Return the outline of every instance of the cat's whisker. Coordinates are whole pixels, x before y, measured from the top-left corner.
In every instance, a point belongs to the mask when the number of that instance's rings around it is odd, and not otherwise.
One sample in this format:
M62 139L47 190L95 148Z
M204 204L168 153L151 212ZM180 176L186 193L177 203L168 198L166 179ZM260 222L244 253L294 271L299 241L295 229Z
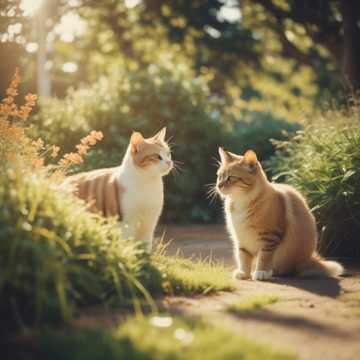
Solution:
M182 169L178 163L178 161L174 161L173 159L173 166L171 172L171 174L175 177L181 173Z
M170 136L166 141L166 142L168 145L174 143L172 141L174 138L174 136Z
M181 169L182 169L182 165L185 163L178 161L173 161L173 164L176 168Z
M206 192L207 196L206 196L209 200L210 198L210 204L212 204L216 200L218 193L217 195L216 183L209 183L211 184L206 184L205 187L208 188Z
M181 172L182 171L182 167L180 166L184 163L177 161L173 161L173 169L178 172Z

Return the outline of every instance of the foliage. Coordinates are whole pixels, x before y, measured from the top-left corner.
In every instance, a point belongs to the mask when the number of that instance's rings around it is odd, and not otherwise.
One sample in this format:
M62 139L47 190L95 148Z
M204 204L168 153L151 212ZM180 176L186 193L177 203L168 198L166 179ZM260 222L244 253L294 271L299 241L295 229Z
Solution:
M54 189L55 185L39 172L30 173L19 171L8 170L0 177L0 261L2 270L0 276L0 300L1 316L5 323L19 321L11 325L19 326L24 321L41 321L53 318L70 319L72 306L113 301L120 301L130 297L132 291L149 261L140 246L134 242L123 240L116 224L106 223L87 212L83 204L71 195Z
M187 67L180 67L176 72L166 67L151 66L143 71L128 71L124 68L119 68L108 77L101 79L90 87L85 87L71 91L65 99L50 99L41 101L41 111L34 119L36 137L40 136L48 142L59 144L64 151L69 151L77 140L93 128L101 130L105 137L98 149L90 154L86 165L78 168L80 170L119 165L133 130L142 131L145 136L151 136L163 126L167 126L168 134L173 140L173 159L184 162L181 173L177 176L166 178L165 220L180 222L206 222L215 221L220 218L221 210L220 206L209 206L204 185L214 182L216 173L214 157L217 157L217 149L220 144L235 152L243 152L248 147L255 147L259 154L261 161L267 159L274 150L268 138L284 139L283 130L294 130L296 126L260 113L244 114L244 121L240 122L225 112L222 99L211 95L205 79L201 77L193 78Z
M19 156L23 156L27 153L29 153L26 160L34 163L36 152L36 147L32 146L31 140L25 136L24 124L28 117L37 99L36 95L28 94L25 97L25 104L20 107L18 107L14 100L18 93L18 86L21 80L18 70L16 69L15 74L6 92L6 96L1 100L0 107L0 163L1 165L9 161L15 161Z
M349 256L360 256L360 248L358 237L360 229L360 146L360 107L356 100L353 105L345 109L331 109L312 119L306 126L304 130L299 132L291 141L278 144L280 148L270 163L273 172L279 175L275 178L280 178L293 185L305 195L316 218L321 231L320 242L320 251L326 255Z
M254 149L261 161L265 161L273 155L275 150L272 140L286 140L295 132L300 129L299 123L286 121L285 119L276 117L272 114L258 111L247 111L245 110L240 121L235 122L233 131L231 147L236 148L240 155L248 149Z
M170 1L165 4L161 1L153 0L134 2L105 0L100 2L93 0L79 0L75 3L62 0L45 1L36 16L45 16L44 24L51 50L48 56L51 67L52 94L63 97L70 86L76 86L80 83L91 83L111 68L126 67L132 70L143 69L151 65L169 65L175 72L185 62L191 69L194 76L207 76L211 94L225 96L231 109L233 101L239 107L257 111L270 111L276 116L295 120L301 111L310 111L321 100L342 90L337 71L337 66L324 48L324 44L319 45L308 33L314 30L298 24L291 16L302 8L296 0L287 18L279 20L266 8L253 1L232 2L219 0L190 2L186 1ZM1 48L7 49L6 54L14 53L17 48L22 52L21 63L27 74L27 85L35 89L36 59L37 52L27 53L24 48L39 41L35 31L31 31L31 18L22 13L18 1L4 1L4 26L0 28L0 35L5 42L0 43ZM341 23L338 12L330 8L328 21L337 29ZM69 28L76 27L73 35L65 36L60 30L70 15ZM64 65L69 62L74 64L76 71L66 72ZM9 64L3 62L4 74L9 73ZM74 19L81 21L81 25L74 23ZM83 26L85 31L76 31ZM16 61L12 59L11 64L15 65ZM300 52L301 56L294 56Z
M1 100L0 107L0 163L2 167L9 163L13 165L26 165L29 169L33 168L37 169L44 168L45 161L48 156L54 159L58 157L60 147L54 145L50 146L45 144L43 140L39 137L36 141L31 139L28 135L28 128L26 123L32 110L36 103L37 96L30 93L25 96L25 104L19 107L15 102L15 98L18 94L18 86L21 80L18 69L16 69L15 74L6 92L5 98ZM55 166L48 167L46 171L64 175L72 165L83 163L83 157L88 153L89 149L104 137L101 132L92 130L90 134L81 139L81 143L76 146L77 152L65 153Z
M61 360L71 358L75 360L85 359L89 360L103 357L107 359L158 360L169 360L202 359L205 355L208 360L243 359L248 360L256 359L279 360L285 360L296 359L294 355L281 351L277 351L266 345L259 344L240 335L235 335L219 327L215 328L199 321L185 321L181 319L164 316L160 317L156 316L137 320L131 319L113 331L87 330L73 331L64 335L49 333L41 338L40 350L37 355L39 360L49 358Z
M359 88L359 62L356 57L359 53L357 42L359 30L356 24L360 16L360 7L354 0L341 4L336 0L319 0L315 4L300 0L287 1L277 0L246 0L240 1L202 0L195 3L184 0L169 1L165 4L158 0L146 0L141 9L143 13L151 14L152 18L160 20L167 30L167 35L172 42L183 43L192 39L196 45L196 61L195 66L215 68L216 77L220 77L224 73L228 80L235 79L243 80L246 76L236 76L239 69L249 75L251 87L259 89L252 80L254 71L261 71L261 76L275 74L281 77L283 71L277 66L281 64L292 67L287 80L304 66L314 71L315 82L328 87L339 87L339 81L336 74L344 71L343 78L355 88ZM346 42L349 46L345 47L336 46L336 43ZM339 58L348 65L340 67ZM285 85L286 81L279 81L279 86ZM302 87L298 91L305 91Z
M244 299L232 304L228 307L228 311L232 313L242 313L248 311L256 310L261 309L267 306L275 303L279 301L279 296L278 296L274 294L260 294L262 295L257 295L250 298Z

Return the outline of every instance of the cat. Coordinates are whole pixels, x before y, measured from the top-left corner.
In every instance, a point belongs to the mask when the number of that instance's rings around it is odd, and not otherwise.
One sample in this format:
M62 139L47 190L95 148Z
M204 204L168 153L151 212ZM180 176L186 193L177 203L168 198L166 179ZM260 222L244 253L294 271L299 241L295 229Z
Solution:
M233 241L235 259L237 267L233 274L233 278L240 279L267 280L274 276L293 274L306 277L333 276L341 275L344 270L340 264L334 261L325 261L316 253L317 235L315 219L302 195L291 186L269 182L254 151L249 150L242 156L226 151L219 147L219 153L221 161L217 173L216 191L220 194L224 202L224 208L227 228Z
M144 243L147 252L151 252L155 228L161 214L164 200L163 177L173 169L170 147L165 141L166 129L165 127L152 137L145 139L140 132L133 132L126 153L120 166L106 169L99 169L70 176L65 180L64 185L69 186L76 195L87 202L90 211L99 213L105 217L116 217L120 223L123 234L126 238L132 237Z

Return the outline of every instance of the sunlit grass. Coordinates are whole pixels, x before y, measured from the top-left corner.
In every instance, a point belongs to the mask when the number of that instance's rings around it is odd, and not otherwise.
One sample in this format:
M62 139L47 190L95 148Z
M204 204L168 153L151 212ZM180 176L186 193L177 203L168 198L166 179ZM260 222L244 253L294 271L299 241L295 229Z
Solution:
M235 303L228 306L227 310L232 313L240 313L254 310L258 310L264 308L269 305L273 304L279 301L279 296L275 294L263 294L259 295L256 295L252 297L241 300L240 301Z
M152 263L162 274L164 290L170 294L182 294L186 295L197 294L207 294L222 291L234 290L234 285L229 272L222 264L208 259L200 259L190 260L179 255L171 256L164 255L164 247L161 243L154 254Z
M89 330L72 331L64 334L49 333L41 338L39 358L48 358L80 360L96 360L101 358L109 360L115 359L120 360L124 359L139 360L187 360L191 359L222 360L254 360L259 359L276 360L289 360L296 359L295 355L282 351L278 351L267 345L260 344L241 335L232 333L221 328L221 326L214 327L199 321L194 320L190 322L179 318L165 317L152 317L139 319L130 319L126 323L111 331Z

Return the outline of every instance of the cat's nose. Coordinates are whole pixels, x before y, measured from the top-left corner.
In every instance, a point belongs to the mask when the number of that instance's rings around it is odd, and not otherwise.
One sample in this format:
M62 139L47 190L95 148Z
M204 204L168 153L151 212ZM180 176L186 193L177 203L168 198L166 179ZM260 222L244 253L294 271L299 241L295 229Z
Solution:
M166 163L169 167L172 167L173 163L171 160L167 160Z

